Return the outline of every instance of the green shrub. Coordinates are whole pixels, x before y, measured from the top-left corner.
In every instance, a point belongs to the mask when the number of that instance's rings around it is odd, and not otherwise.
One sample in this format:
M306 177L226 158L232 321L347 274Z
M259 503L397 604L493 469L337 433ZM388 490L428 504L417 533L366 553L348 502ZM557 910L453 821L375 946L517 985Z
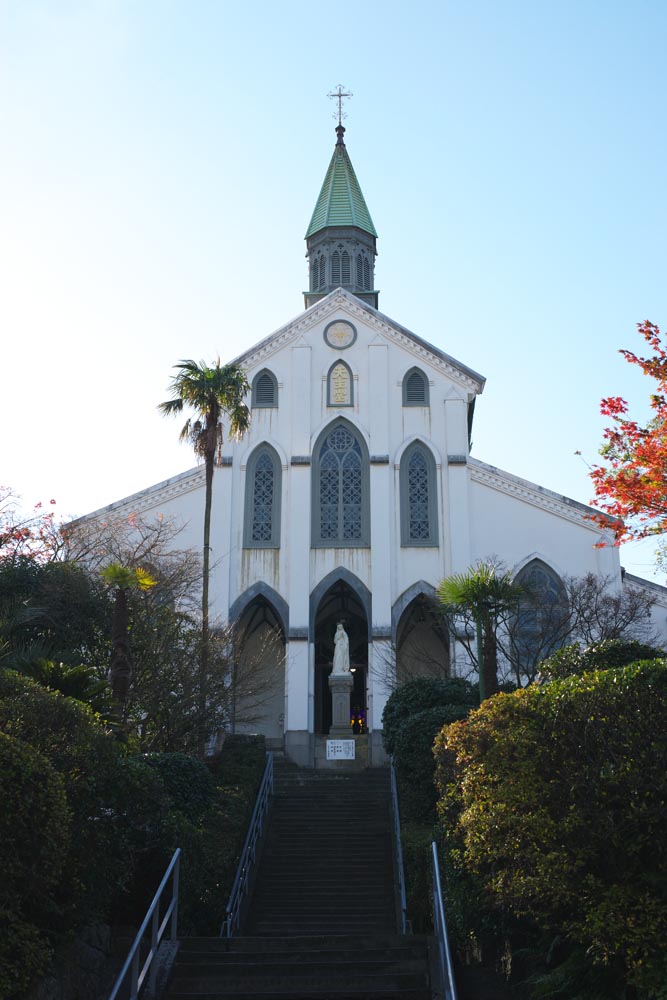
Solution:
M65 933L97 918L105 919L119 908L124 913L132 909L132 900L144 901L162 860L161 826L171 806L158 774L140 759L129 757L86 705L46 689L12 671L0 671L0 730L31 744L45 756L62 778L76 836L72 838L67 858L67 880L60 885L55 897L50 931Z
M0 998L15 998L44 967L49 955L48 941L40 934L40 927L48 920L53 890L60 882L70 843L70 818L62 780L45 758L29 745L0 732L0 872L0 912L3 930L0 934Z
M12 908L6 910L0 905L0 1000L18 1000L23 996L33 980L44 972L49 962L51 951L46 939L35 925L20 918Z
M540 674L543 680L553 680L573 676L580 676L589 671L622 667L639 661L657 659L665 656L664 651L641 643L635 640L614 639L601 641L582 648L579 643L571 644L557 651L540 664Z
M200 761L183 753L172 752L146 755L144 759L147 765L158 773L171 800L174 808L180 811L192 823L198 823L212 804L215 790L215 783L207 766Z
M395 741L398 730L405 720L416 713L440 706L452 705L472 707L479 704L479 696L477 688L466 681L458 678L418 678L402 685L393 692L386 703L382 717L384 747L391 756L395 753Z
M434 781L435 767L433 744L436 736L445 725L466 717L470 710L470 706L461 704L443 704L408 715L394 730L393 751L399 789L401 819L406 822L425 823L434 823L437 794Z
M667 793L667 667L661 659L596 672L491 698L466 720L445 728L436 742L439 809L445 827L459 836L464 866L479 880L497 912L503 909L517 920L527 918L545 933L562 936L570 948L585 949L590 960L617 972L621 980L655 998L666 976L664 942L667 938L667 841L664 834Z

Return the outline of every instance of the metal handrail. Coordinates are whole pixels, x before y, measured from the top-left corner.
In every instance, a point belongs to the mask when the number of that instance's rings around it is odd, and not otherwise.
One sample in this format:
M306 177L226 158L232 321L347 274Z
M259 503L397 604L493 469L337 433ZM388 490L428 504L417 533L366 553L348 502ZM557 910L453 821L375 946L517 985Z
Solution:
M436 843L432 842L431 849L432 869L433 907L433 923L437 954L437 965L439 981L435 995L446 1000L457 1000L457 994L453 971L442 893L438 853Z
M256 850L263 831L263 827L273 789L273 754L268 751L266 766L241 854L235 878L226 908L226 917L221 926L220 937L231 937L240 930L240 926L242 905L249 888L250 878L256 859Z
M157 965L154 960L168 923L170 922L170 940L174 943L177 939L177 922L180 864L181 849L177 848L168 866L134 941L124 965L109 996L109 1000L115 1000L129 973L130 973L130 992L128 1000L136 1000L147 974L150 970L148 996L154 996L156 987ZM150 920L151 924L151 941L149 950L141 970L139 968L141 942ZM171 899L162 921L160 921L160 904L163 893L171 876L172 878L172 892Z
M402 849L400 815L395 770L392 757L390 757L390 777L392 812L394 835L394 847L396 859L399 892L401 912L401 933L404 935L411 931L411 926L407 918L407 902Z

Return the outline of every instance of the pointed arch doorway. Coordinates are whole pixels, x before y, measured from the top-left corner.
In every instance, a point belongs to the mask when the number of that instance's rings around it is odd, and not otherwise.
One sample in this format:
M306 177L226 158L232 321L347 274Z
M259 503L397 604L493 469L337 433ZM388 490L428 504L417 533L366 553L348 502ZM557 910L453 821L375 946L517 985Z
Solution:
M351 709L361 713L364 719L368 718L367 699L368 652L369 633L367 612L360 597L346 581L338 578L323 594L317 603L314 616L314 728L316 734L328 734L333 712L328 680L332 669L334 649L334 636L338 621L342 622L349 640L350 667L354 682L350 701Z

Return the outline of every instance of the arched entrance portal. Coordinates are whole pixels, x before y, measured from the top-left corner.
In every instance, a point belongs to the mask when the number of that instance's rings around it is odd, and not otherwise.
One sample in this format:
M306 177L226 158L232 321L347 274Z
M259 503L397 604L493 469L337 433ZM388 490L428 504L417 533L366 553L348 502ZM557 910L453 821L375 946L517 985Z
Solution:
M263 595L257 595L244 609L236 623L234 638L234 666L231 684L231 730L240 733L264 733L269 747L282 747L284 724L285 698L285 637L282 623L272 604Z
M448 676L450 672L449 639L447 627L440 609L434 597L425 593L418 593L405 609L399 620L396 632L396 659L397 683L401 684L418 677L441 677Z
M328 678L331 672L334 652L334 636L338 621L342 622L349 639L350 667L354 681L350 702L352 711L356 709L363 719L367 720L368 628L368 621L363 604L352 588L342 580L338 580L322 596L316 611L314 634L315 662L314 719L316 733L327 734L331 723L331 695L328 684Z

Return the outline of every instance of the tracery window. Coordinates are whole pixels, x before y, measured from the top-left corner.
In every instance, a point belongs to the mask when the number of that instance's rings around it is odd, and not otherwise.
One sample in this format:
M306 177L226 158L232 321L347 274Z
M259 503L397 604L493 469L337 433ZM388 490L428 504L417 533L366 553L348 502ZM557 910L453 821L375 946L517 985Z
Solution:
M327 381L327 406L353 406L353 380L352 373L348 365L344 361L340 360L333 364L329 371Z
M523 589L518 608L510 627L510 635L514 656L520 671L529 675L533 673L540 662L557 649L567 637L568 604L565 588L558 574L540 559L533 559L516 575L515 580Z
M438 546L436 467L431 452L418 441L407 448L402 457L400 467L401 529L401 542L403 546Z
M269 445L261 445L253 453L246 467L246 496L244 526L244 546L254 548L278 548L280 543L280 513L281 465L277 453Z
M369 544L369 490L368 457L365 445L348 422L337 422L333 427L327 430L316 446L314 458L313 492L313 546L365 546Z
M429 405L429 385L425 373L418 368L412 368L406 374L403 380L403 406L425 406Z
M275 375L267 369L264 369L254 377L252 384L251 404L253 408L269 408L278 406L278 385Z

